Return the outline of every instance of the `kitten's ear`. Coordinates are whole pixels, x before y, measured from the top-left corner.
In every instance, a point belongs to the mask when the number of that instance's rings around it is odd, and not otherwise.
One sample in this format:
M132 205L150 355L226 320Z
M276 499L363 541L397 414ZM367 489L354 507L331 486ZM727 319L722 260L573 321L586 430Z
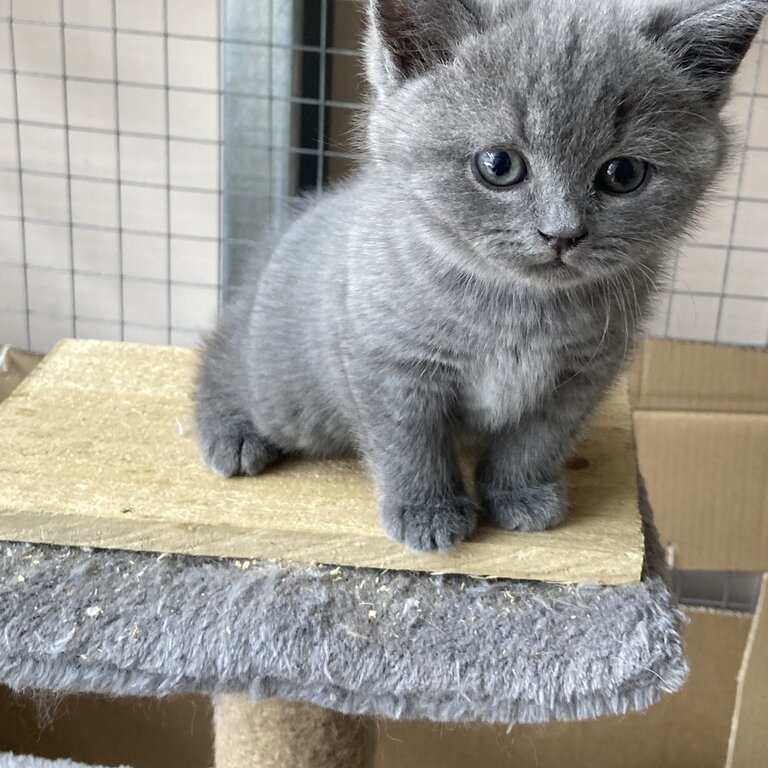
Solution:
M763 0L668 0L666 5L656 8L645 30L647 36L664 47L678 60L680 67L686 71L694 84L699 87L709 101L719 101L727 94L730 78L734 75L757 33L768 8L768 3Z
M422 73L439 63L449 61L453 50L459 41L480 29L479 10L472 0L369 0L369 18L366 42L367 69L369 80L379 92L389 92L409 78Z

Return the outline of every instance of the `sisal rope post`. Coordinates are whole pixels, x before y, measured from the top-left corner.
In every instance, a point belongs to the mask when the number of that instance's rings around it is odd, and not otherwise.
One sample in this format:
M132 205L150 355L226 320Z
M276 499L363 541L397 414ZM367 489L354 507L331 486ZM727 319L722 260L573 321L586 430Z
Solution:
M217 698L215 705L215 768L372 768L376 741L375 725L371 719L345 715L313 705L273 699L250 702L245 695L224 695Z

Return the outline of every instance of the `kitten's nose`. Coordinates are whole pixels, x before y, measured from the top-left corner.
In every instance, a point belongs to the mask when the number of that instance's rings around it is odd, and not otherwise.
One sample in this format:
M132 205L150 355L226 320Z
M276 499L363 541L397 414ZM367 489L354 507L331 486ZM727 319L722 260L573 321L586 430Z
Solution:
M539 230L538 231L541 236L552 248L558 256L574 247L586 237L588 233L585 229L574 232L568 232L552 234Z

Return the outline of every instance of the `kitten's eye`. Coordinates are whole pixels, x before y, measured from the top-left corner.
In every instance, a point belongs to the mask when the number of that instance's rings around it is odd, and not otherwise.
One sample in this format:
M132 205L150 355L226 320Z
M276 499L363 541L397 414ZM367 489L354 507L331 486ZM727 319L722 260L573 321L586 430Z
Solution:
M603 191L613 195L622 195L638 190L645 182L649 174L649 163L635 158L627 157L619 157L608 161L602 166L597 175L596 180L597 187Z
M474 170L481 181L493 187L508 187L519 183L526 179L528 171L523 155L514 150L490 149L477 152L474 158Z

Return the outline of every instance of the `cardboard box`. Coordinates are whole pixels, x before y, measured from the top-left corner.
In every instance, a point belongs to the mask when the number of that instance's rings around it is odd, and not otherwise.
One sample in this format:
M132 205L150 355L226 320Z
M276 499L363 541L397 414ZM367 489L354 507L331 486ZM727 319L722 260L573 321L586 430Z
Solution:
M768 765L768 580L764 579L755 615L691 609L685 634L692 673L686 688L643 713L592 721L515 727L509 732L503 727L381 722L376 768L624 768L761 768ZM644 345L633 370L632 387L638 454L663 541L668 544L677 567L710 570L768 571L768 485L768 351L652 340ZM210 758L211 719L206 700L186 697L158 702L66 696L41 721L27 700L0 694L0 751L14 747L49 756L87 758L107 764L126 763L141 768L202 768Z
M133 768L210 768L213 764L213 739L212 708L209 700L202 696L177 696L161 699L32 693L16 694L0 685L0 753L7 752L20 755L33 755L50 759L66 758L89 765L108 766L124 765Z
M662 541L670 547L674 567L685 570L768 571L768 351L706 344L652 340L644 343L633 368L630 387L638 458Z

